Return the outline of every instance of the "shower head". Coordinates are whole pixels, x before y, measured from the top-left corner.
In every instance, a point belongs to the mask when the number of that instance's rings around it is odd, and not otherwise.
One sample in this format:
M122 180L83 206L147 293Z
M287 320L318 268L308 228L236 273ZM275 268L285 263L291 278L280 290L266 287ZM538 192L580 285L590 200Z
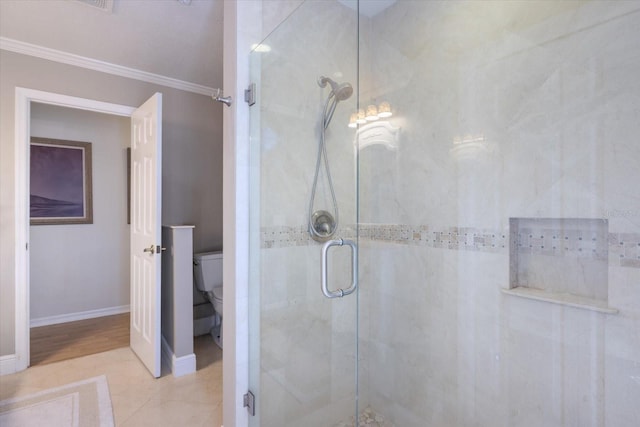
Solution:
M339 84L327 77L321 76L318 80L318 86L325 88L328 82L332 89L330 96L333 95L337 101L343 101L349 98L353 93L353 89L351 83L345 83Z

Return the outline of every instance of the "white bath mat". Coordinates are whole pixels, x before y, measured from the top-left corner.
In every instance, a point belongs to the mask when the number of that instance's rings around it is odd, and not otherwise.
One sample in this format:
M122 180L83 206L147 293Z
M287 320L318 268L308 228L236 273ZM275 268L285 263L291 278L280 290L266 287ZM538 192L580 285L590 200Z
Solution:
M29 395L4 400L0 402L0 427L39 427L44 426L67 427L82 427L86 426L107 427L114 426L113 414L107 381L104 375L46 390Z

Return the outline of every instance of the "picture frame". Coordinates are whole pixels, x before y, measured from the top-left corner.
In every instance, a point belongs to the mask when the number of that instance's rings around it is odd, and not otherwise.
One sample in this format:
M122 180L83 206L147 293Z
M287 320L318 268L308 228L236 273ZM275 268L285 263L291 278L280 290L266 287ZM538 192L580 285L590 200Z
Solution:
M92 190L92 146L90 142L71 141L37 137L32 137L30 147L30 225L93 224Z

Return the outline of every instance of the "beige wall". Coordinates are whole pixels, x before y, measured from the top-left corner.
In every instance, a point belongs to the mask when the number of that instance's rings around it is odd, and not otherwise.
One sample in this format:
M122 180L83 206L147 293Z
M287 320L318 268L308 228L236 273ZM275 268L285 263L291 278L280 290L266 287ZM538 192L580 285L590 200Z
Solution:
M16 86L125 105L138 106L156 92L163 92L163 224L195 224L194 250L199 251L222 248L222 122L221 105L214 103L208 97L169 88L4 51L0 51L0 356L14 354L14 289L15 285L14 258L14 117L14 95Z

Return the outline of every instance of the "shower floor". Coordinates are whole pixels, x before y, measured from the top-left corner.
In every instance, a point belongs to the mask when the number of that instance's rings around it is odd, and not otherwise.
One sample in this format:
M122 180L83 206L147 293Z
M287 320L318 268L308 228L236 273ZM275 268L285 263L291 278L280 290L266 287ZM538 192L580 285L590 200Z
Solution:
M353 416L347 421L343 421L338 423L333 426L336 427L395 427L392 423L388 421L381 415L377 413L368 406L364 411L361 412L358 418L357 424Z

